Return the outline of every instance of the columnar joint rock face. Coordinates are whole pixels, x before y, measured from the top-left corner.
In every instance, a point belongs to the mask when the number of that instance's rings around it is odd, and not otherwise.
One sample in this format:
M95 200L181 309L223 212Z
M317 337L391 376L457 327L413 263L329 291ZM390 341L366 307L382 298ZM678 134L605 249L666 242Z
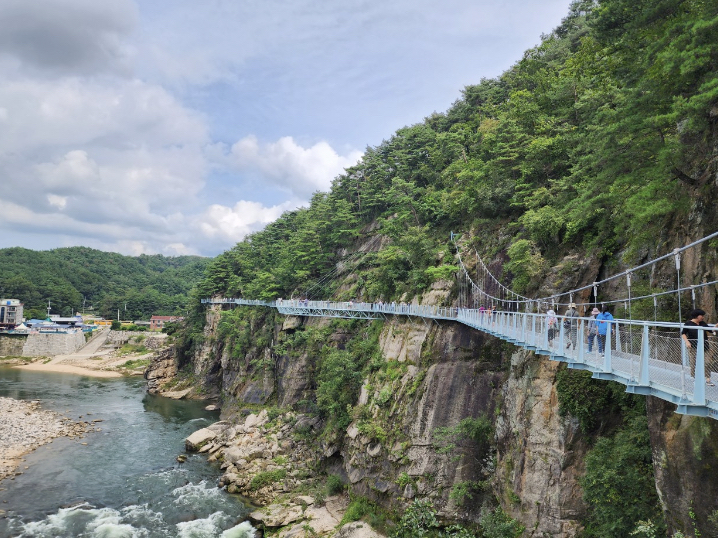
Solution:
M556 389L556 373L562 365L538 357L531 352L520 350L512 355L509 379L503 384L503 404L496 422L496 430L498 449L496 481L499 496L506 512L523 523L526 527L535 529L536 535L566 538L576 536L580 529L580 522L585 512L581 490L578 480L583 471L583 461L589 447L581 436L576 419L559 416Z
M73 333L39 334L33 333L28 336L22 351L22 355L27 357L40 356L49 356L71 354L78 350L85 345L86 341L83 332L77 332Z

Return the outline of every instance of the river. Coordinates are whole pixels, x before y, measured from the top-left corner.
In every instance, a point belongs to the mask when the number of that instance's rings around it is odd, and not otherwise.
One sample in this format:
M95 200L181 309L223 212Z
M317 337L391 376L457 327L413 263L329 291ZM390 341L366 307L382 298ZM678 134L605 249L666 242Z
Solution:
M184 439L193 432L218 420L218 413L205 411L203 402L171 400L146 394L144 380L136 378L102 379L0 367L0 396L41 401L43 408L55 411L75 420L102 420L95 425L102 431L90 431L81 439L59 438L29 454L19 468L23 475L0 482L0 508L7 513L0 521L0 537L91 538L243 538L252 536L252 527L244 520L249 508L240 499L216 487L220 471L217 465L208 463L204 455L190 454L182 465L175 460L184 450Z

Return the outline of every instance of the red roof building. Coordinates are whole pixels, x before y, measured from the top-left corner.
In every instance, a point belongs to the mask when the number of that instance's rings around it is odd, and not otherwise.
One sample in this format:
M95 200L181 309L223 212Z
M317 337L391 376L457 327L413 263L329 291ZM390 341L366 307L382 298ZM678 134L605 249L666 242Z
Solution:
M150 330L155 331L161 331L165 324L166 323L180 320L181 318L177 316L155 316L157 315L151 317L150 322Z

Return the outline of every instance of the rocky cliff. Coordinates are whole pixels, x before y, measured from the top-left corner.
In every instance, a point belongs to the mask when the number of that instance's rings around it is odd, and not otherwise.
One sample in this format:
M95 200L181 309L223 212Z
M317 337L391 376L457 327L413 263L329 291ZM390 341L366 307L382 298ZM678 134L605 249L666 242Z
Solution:
M414 499L430 499L442 520L476 524L487 507L498 506L526 528L525 536L578 537L595 507L586 503L581 480L586 474L586 458L596 440L613 435L620 427L620 406L608 407L591 428L583 428L579 419L561 409L558 379L566 367L454 322L429 323L396 316L383 321L348 321L286 317L264 308L226 310L208 308L204 340L189 367L201 394L219 396L227 424L234 426L211 451L212 457L224 462L222 485L264 503L311 487L313 476L325 473L338 476L353 492L388 510L401 510ZM647 413L656 489L645 494L659 499L669 533L681 531L687 536L716 536L718 431L714 420L676 416L674 405L648 398ZM367 362L344 424L332 428L334 417L317 412L317 389L328 350L339 350ZM269 406L278 417L268 426L246 423L246 415L257 406ZM450 286L437 284L428 295L415 299L434 304L450 300ZM165 355L156 368L172 375L171 357ZM268 476L282 477L259 488L255 485ZM587 380L603 391L607 382ZM595 397L589 392L576 398L590 400Z
M520 520L554 536L573 536L582 507L575 476L580 469L581 455L567 449L576 426L568 419L559 418L552 389L557 365L517 351L495 339L453 322L429 324L396 317L381 323L377 343L383 364L364 379L347 428L321 437L321 425L315 425L313 457L319 464L312 467L340 476L355 492L389 508L399 509L414 498L430 498L445 520L478 521L482 506L492 505L494 496L520 496L521 502L506 505ZM231 423L242 423L242 408L248 404L264 404L273 399L280 408L306 409L316 387L316 356L311 347L287 350L278 345L288 336L323 329L330 331L330 345L344 347L352 332L331 327L331 322L319 319L283 319L266 312L247 313L252 342L260 341L268 331L274 339L268 346L244 346L240 357L234 348L238 342L218 339L220 313L215 309L208 312L207 339L192 366L194 375L210 386L222 387L223 417ZM240 440L228 444L222 458L233 466L222 482L243 494L268 501L272 491L260 494L247 488L253 476L265 472L275 454L270 451L263 465L253 467L231 452L231 446L241 446ZM466 420L485 416L490 426L491 439L479 439L451 430ZM155 379L169 370L165 356L147 376L155 384ZM565 461L574 460L574 466L567 470ZM446 435L438 439L435 432L443 430Z

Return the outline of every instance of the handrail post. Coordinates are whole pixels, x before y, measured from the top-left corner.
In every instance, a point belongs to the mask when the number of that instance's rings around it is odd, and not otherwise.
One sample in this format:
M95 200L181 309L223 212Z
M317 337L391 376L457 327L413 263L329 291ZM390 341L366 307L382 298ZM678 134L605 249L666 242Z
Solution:
M511 314L514 319L514 338L518 340L520 340L520 320L521 322L520 315L517 313L513 313Z
M696 358L695 363L694 388L693 395L693 403L697 405L705 405L706 401L705 396L705 389L706 385L705 380L704 344L705 338L705 334L704 330L698 329L698 340L697 347L695 351Z
M650 386L649 363L650 352L649 329L648 325L644 323L642 333L641 358L639 373L639 384L641 385Z
M584 356L585 349L584 332L584 326L585 320L581 318L578 321L577 333L578 345L578 354L576 358L577 362L585 363Z
M603 368L606 373L610 373L612 369L611 362L611 354L612 348L611 335L613 328L613 321L606 321L607 325L605 345L604 352L604 363Z
M548 332L550 328L548 324L548 320L546 317L542 317L541 323L544 328L543 333L543 338L544 348L545 350L549 350L549 345Z
M532 314L531 317L531 329L532 339L531 337L532 342L531 342L534 347L538 347L536 342L537 338L536 329L536 316Z
M686 370L690 368L686 366L688 362L687 359L688 354L687 351L686 344L682 337L679 337L678 341L681 349L682 362L681 373L681 388L682 394L685 399L686 395Z

